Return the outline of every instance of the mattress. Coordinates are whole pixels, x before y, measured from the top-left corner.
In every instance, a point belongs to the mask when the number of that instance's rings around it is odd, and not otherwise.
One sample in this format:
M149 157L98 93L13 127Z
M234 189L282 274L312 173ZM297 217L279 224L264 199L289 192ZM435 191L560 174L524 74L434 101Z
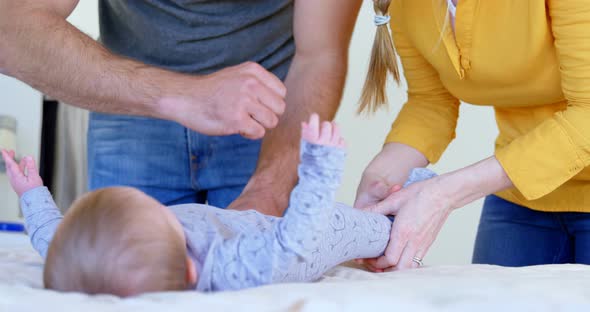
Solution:
M42 261L30 246L28 239L25 235L0 233L0 311L141 311L355 311L426 311L590 311L590 266L568 264L510 268L482 265L452 266L426 266L419 269L384 273L371 273L348 264L334 268L316 283L278 284L240 291L206 294L190 291L147 294L133 298L123 299L105 295L91 296L74 293L59 293L42 289Z

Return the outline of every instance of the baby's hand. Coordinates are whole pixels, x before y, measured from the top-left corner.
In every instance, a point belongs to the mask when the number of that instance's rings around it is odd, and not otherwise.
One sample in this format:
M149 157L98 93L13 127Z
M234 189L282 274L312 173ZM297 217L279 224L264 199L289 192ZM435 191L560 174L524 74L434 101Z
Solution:
M340 130L338 126L335 122L330 122L326 121L322 122L320 127L320 120L318 115L314 113L310 117L309 122L302 122L302 138L307 141L314 144L344 148L345 144L344 140L340 134Z
M23 158L19 164L16 163L14 151L10 151L2 150L1 153L6 165L6 172L12 187L19 197L26 192L37 187L43 186L43 182L39 174L35 163L32 157L28 156Z

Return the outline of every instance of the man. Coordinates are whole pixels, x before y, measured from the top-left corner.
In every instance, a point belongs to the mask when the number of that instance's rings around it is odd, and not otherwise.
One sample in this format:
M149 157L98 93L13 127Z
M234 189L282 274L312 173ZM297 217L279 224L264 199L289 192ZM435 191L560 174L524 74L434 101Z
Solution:
M319 113L322 119L332 120L338 107L346 75L348 46L361 1L316 0L258 0L212 1L151 0L133 1L99 0L102 46L80 32L64 20L78 4L77 0L0 0L0 71L23 81L59 100L92 110L89 129L89 172L91 189L112 185L128 185L137 187L168 205L207 201L212 205L241 209L256 207L262 213L280 216L287 205L289 193L296 182L296 169L299 125L312 111Z

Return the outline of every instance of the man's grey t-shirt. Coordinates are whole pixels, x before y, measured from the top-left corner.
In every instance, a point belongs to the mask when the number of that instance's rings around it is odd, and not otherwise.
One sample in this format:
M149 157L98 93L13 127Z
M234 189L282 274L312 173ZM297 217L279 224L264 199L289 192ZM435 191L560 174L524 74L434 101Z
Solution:
M293 4L291 0L137 0L130 1L113 0L99 0L100 26L100 41L111 51L154 66L185 73L205 74L248 61L259 63L280 78L285 79L295 48L293 36Z

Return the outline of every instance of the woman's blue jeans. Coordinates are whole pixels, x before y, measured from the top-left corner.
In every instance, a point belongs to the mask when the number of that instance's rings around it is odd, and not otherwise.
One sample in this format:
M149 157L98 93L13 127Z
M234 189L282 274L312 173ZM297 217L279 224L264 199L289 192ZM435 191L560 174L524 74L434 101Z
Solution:
M476 239L473 257L473 263L482 264L490 264L515 267L533 265L571 263L590 264L590 213L566 212L542 212L523 207L492 195L487 197L484 204Z

